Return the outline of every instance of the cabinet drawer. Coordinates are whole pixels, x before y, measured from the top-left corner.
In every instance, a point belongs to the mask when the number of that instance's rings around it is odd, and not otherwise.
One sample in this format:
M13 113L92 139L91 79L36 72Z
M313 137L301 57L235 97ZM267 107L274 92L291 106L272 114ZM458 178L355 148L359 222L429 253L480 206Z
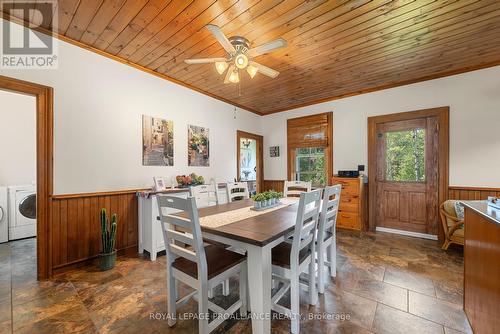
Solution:
M361 229L360 218L358 214L356 213L344 212L340 211L338 214L337 219L337 227L351 229L359 230Z
M347 194L348 195L341 195L340 200L339 209L342 211L357 213L359 212L359 196L355 195L351 195Z
M333 181L334 184L341 184L342 186L341 197L344 195L359 195L360 191L359 187L360 187L359 183L359 179L340 179L334 178Z

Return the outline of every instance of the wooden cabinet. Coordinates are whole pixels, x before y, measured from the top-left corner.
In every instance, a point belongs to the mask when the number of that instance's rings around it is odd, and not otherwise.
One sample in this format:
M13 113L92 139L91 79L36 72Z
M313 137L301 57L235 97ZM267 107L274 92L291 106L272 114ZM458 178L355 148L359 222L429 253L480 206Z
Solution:
M333 177L332 182L334 185L338 184L342 185L341 197L340 200L339 213L337 217L337 227L355 230L366 230L366 212L367 208L366 191L365 187L366 179L364 176L357 178L349 178Z

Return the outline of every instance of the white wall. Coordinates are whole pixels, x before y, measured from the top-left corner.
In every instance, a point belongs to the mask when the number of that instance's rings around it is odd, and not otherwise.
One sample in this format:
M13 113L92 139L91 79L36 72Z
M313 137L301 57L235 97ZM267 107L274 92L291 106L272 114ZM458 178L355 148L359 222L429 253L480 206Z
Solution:
M36 180L36 100L34 97L0 90L0 179L0 186L6 186L30 184Z
M208 179L212 177L221 182L236 177L236 130L260 133L260 116L238 109L236 119L233 118L233 106L201 94L75 46L59 41L59 65L57 70L0 70L0 74L53 87L55 92L54 113L54 193L59 194L107 191L152 186L152 176L170 177L175 175L194 172ZM174 167L152 167L142 166L141 114L165 118L174 121ZM187 167L187 127L188 123L210 128L210 167Z
M267 116L261 119L265 151L265 178L272 180L286 179L286 163L287 159L286 144L286 119L312 114L330 111L334 112L334 171L346 169L357 169L358 164L367 165L367 118L371 116L409 111L442 106L450 106L450 185L485 187L500 187L500 66L434 80L337 100ZM280 158L270 158L268 151L269 147L280 145Z

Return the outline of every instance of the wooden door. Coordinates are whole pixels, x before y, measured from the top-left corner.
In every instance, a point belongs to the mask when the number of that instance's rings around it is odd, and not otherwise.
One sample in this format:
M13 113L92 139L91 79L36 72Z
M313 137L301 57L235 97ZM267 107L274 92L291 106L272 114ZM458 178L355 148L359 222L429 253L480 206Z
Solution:
M250 192L252 192L252 186L254 186L256 192L262 191L263 175L263 136L237 130L237 180L239 181L248 182ZM251 158L256 160L253 162L249 162L248 156L249 152L247 152L250 146L255 147L252 150Z
M419 118L378 123L376 127L376 195L375 214L377 227L382 227L434 235L438 234L438 207L439 203L438 192L438 154L439 132L438 117L431 116Z

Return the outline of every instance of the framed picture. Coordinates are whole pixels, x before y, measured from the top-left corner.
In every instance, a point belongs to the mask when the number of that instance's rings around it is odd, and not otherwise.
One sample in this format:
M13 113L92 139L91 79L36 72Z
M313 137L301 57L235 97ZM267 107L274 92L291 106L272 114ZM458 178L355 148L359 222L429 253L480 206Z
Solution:
M142 162L143 166L174 166L174 146L173 123L174 122L163 119L150 117L152 116L142 115L142 137L143 141Z
M209 162L210 154L209 129L200 126L188 125L188 166L194 166L209 167Z
M279 152L279 146L271 146L270 149L270 157L279 157L280 153Z
M157 191L162 191L166 190L166 185L164 180L163 177L154 177L154 189L152 190L159 192Z

